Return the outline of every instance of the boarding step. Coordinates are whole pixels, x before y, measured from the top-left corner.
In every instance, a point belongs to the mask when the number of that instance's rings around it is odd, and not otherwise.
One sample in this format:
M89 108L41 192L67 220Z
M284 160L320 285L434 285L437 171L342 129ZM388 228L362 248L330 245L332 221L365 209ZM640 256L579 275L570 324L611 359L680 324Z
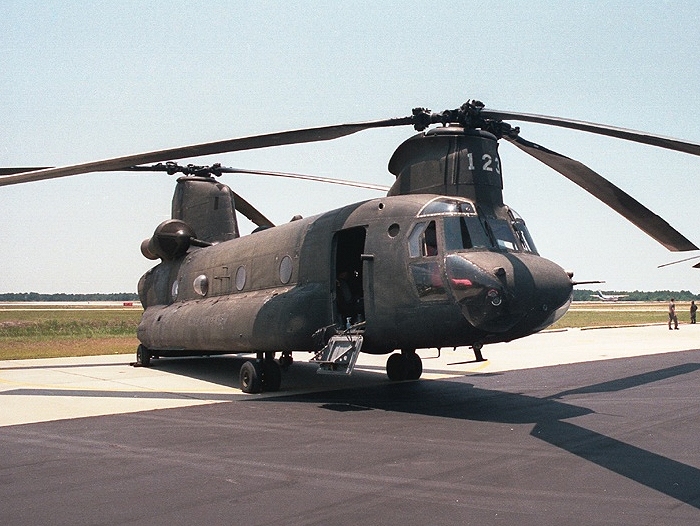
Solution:
M324 374L351 374L353 370L362 345L363 338L361 334L345 333L347 334L337 335L330 338L326 346L322 349L310 360L319 363L319 368L317 373Z

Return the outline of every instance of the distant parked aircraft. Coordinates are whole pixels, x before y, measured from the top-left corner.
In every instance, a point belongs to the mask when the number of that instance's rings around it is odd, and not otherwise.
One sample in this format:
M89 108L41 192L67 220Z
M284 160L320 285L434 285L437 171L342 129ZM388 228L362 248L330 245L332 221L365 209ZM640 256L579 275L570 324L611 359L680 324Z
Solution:
M622 298L629 296L627 295L608 295L604 294L599 290L598 289L597 294L591 294L591 297L599 299L603 301L617 301Z

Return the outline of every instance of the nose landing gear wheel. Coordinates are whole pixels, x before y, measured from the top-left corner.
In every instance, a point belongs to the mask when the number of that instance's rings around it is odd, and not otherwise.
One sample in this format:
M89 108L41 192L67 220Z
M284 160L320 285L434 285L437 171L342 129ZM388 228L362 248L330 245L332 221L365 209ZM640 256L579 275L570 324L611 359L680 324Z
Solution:
M402 354L396 353L392 354L387 361L386 368L387 374L390 380L394 381L413 380L419 379L422 374L422 360L414 350L402 350Z
M386 366L386 371L388 376L391 381L402 381L406 379L407 375L407 369L404 357L401 354L395 353L388 358Z
M419 355L413 352L405 355L408 365L408 370L407 379L412 380L417 380L421 377L423 369L422 365L422 361Z

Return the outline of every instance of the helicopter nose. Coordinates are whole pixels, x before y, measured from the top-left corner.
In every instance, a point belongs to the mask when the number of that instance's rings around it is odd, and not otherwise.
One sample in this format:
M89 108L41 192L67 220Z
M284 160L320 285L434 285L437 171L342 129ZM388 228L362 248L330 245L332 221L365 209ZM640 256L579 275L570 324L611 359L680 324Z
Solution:
M566 271L554 263L535 254L523 253L484 252L448 255L446 259L447 280L453 295L460 306L465 317L474 327L490 332L504 333L518 325L538 330L552 323L566 311L559 309L570 301L573 285Z

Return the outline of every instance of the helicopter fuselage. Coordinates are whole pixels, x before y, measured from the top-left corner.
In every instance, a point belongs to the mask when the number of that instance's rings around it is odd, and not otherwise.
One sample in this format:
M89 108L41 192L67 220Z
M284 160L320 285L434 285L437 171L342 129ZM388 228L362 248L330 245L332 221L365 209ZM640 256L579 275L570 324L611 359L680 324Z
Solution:
M484 214L473 201L464 198L429 194L385 196L203 247L192 247L183 256L160 263L141 278L138 291L145 310L137 335L143 345L159 354L210 354L215 352L238 353L318 350L317 330L332 326L342 330L352 325L364 335L363 352L383 355L396 349L439 348L507 341L537 332L557 320L568 309L572 288L571 278L562 268L538 255L522 220L504 204Z
M699 155L700 144L620 128L556 117L490 110L478 101L468 101L459 108L436 113L417 107L406 117L268 133L53 168L9 168L0 170L0 186L99 171L163 171L173 175L180 172L173 198L171 219L161 223L140 247L145 258L162 261L139 280L139 294L145 312L138 329L137 365L149 366L151 357L224 353L256 353L240 369L241 389L248 393L279 390L282 369L291 364L292 351L317 351L313 358L324 372L351 372L360 351L381 354L401 349L387 359L387 374L391 380L419 379L423 368L417 348L472 346L478 362L483 344L508 341L540 331L561 317L570 306L574 276L538 254L523 220L503 202L503 173L497 144L501 138L556 171L623 216L671 251L698 250L694 243L630 195L582 163L527 140L505 118L575 129ZM410 125L418 132L398 146L388 163L389 172L396 177L391 187L279 172L257 172L262 174L388 190L386 197L354 204L277 227L250 203L216 178L224 173L252 173L238 168L173 164L175 159L337 139L366 129ZM252 234L240 236L237 211L258 227Z

